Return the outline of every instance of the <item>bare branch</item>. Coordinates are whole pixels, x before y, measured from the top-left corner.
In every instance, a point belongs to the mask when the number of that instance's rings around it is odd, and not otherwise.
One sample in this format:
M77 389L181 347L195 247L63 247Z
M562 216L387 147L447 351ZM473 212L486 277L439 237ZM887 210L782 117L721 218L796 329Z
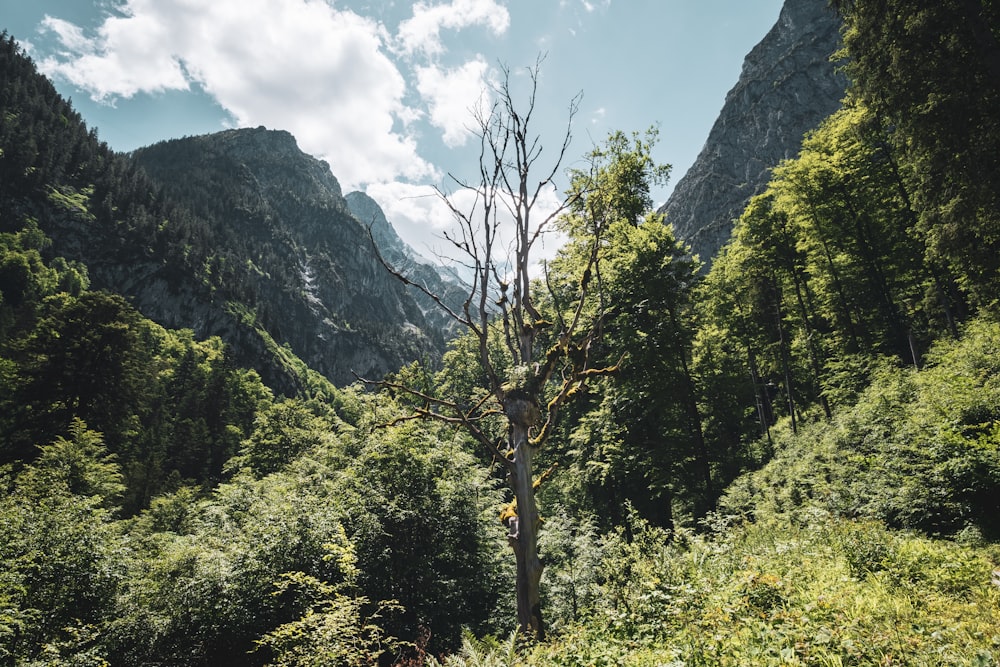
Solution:
M588 369L579 373L574 373L571 377L564 380L559 391L547 404L546 419L537 435L530 440L530 444L535 447L540 447L550 436L558 417L559 409L578 392L584 388L589 380L595 377L610 375L616 373L625 357L622 357L615 365L597 369Z
M512 466L512 462L505 452L475 423L489 416L495 415L496 411L486 411L478 415L474 415L475 411L485 403L493 394L488 395L471 411L467 413L455 402L431 396L425 393L402 384L384 380L376 381L366 379L354 374L356 378L364 384L381 388L396 390L425 402L427 406L434 405L448 410L455 414L445 414L427 407L413 407L413 413L394 418L381 427L389 427L416 420L431 420L451 425L460 426L482 446L490 457L499 461L508 469Z

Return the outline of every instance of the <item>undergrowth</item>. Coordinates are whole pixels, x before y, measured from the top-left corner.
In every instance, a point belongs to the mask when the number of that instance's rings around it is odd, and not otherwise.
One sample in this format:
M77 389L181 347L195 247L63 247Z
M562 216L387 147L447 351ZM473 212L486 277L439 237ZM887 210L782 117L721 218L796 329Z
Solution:
M938 344L920 372L883 363L853 406L839 406L832 420L807 424L794 435L790 429L775 429L775 455L768 465L737 480L722 499L719 512L700 531L659 529L632 517L629 527L600 538L583 522L560 515L547 528L552 545L575 544L574 550L551 548L545 575L549 593L546 602L552 630L547 641L512 651L513 644L467 641L459 654L449 657L445 665L634 666L691 667L702 665L820 665L824 666L965 665L984 667L1000 664L1000 360L1000 325L983 319L969 324L961 339Z
M732 526L719 536L679 535L642 524L636 527L632 544L613 534L604 541L603 579L585 620L563 627L557 637L515 653L512 642L465 642L462 652L443 661L449 667L527 665L573 667L612 665L691 667L699 665L998 665L1000 658L1000 589L990 581L1000 553L996 548L970 546L887 529L881 525L818 516L809 525L797 526L777 521Z

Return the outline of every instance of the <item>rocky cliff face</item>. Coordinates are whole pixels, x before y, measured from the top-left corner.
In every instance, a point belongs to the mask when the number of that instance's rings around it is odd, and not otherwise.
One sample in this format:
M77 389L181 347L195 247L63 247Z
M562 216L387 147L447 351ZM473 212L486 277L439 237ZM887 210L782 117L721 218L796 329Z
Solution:
M746 58L739 80L727 96L723 107L697 160L682 178L661 210L672 225L678 238L690 244L692 251L708 264L730 237L734 219L738 218L749 199L763 190L770 177L770 170L782 160L797 155L804 135L837 109L845 93L847 82L830 58L839 45L840 18L825 0L786 0L776 24Z
M463 300L468 294L467 288L455 277L444 271L443 267L436 266L424 260L402 241L376 201L364 193L355 191L346 195L345 199L351 212L358 221L369 229L382 257L392 268L437 297L454 312L461 313ZM449 334L455 332L457 323L424 291L412 286L409 291L416 301L428 323L436 330Z
M221 335L234 345L239 358L259 353L260 343L253 340L255 330L288 347L312 368L339 384L351 382L356 374L377 378L405 363L442 350L444 337L426 319L411 294L379 264L365 229L352 214L328 165L301 152L290 133L259 128L236 130L165 142L137 151L134 157L169 199L183 204L200 218L211 221L214 234L226 244L202 276L215 286L210 301L198 297L199 289L184 290L150 275L130 282L124 274L116 279L144 314L169 326L194 328L197 335ZM220 270L233 277L218 285Z

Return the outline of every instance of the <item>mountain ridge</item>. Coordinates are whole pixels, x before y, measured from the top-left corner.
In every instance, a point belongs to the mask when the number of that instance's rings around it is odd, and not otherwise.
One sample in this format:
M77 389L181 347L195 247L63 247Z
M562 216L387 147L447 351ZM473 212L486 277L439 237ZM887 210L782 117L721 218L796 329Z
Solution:
M752 196L761 192L769 180L771 171L781 160L793 157L798 153L804 135L839 108L848 83L831 58L839 47L841 19L825 0L786 0L774 26L746 57L738 81L730 91L697 159L680 180L659 212L664 214L676 233L707 266L729 238L734 221Z
M259 128L232 130L164 142L135 151L132 157L170 197L188 202L196 214L211 217L247 247L240 249L252 265L250 272L259 295L257 318L274 339L286 343L306 364L338 384L350 383L358 375L377 377L443 346L443 336L429 324L409 293L380 264L363 225L353 215L328 164L302 152L289 132ZM254 264L253 252L273 252L264 271ZM268 247L254 249L253 240Z

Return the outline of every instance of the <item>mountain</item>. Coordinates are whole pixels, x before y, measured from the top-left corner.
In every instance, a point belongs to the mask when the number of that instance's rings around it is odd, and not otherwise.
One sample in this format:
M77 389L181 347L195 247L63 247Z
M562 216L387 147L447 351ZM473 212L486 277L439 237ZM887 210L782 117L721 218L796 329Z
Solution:
M135 151L134 159L171 200L182 202L197 216L214 222L233 246L227 250L235 255L216 262L222 264L237 260L249 268L250 301L257 320L273 339L285 344L310 367L340 385L352 381L354 373L377 378L407 362L443 348L442 332L428 322L411 294L380 263L364 226L353 216L327 163L302 153L291 134L258 127L168 141ZM187 302L168 298L161 290L130 289L142 311L173 326L193 326L179 310L188 307ZM217 334L210 325L199 331L195 317L196 334ZM382 239L396 236L386 221ZM392 252L407 252L397 236Z
M848 82L830 58L839 47L841 20L826 0L786 0L775 25L746 57L739 80L727 95L722 109L696 161L678 183L661 210L677 234L707 265L729 238L733 220L738 217L751 197L761 192L770 178L770 170L782 160L793 157L798 153L803 136L839 108Z
M341 385L354 381L354 373L377 378L413 360L443 351L444 335L427 320L410 292L381 266L365 228L352 216L329 166L301 152L290 134L257 127L165 142L125 155L111 150L10 39L4 39L0 54L0 233L30 235L43 260L78 266L93 289L120 294L147 317L166 327L191 329L198 340L217 335L228 344L233 363L255 369L272 389L290 395L305 389L310 369ZM26 268L14 266L0 271L0 286L6 294L22 294Z
M417 285L410 290L426 319L435 330L453 332L457 324L442 308L435 298L454 312L460 313L468 290L457 277L449 274L441 267L424 260L402 241L376 201L363 192L356 191L346 194L345 199L352 214L363 225L368 228L381 256L390 267Z

